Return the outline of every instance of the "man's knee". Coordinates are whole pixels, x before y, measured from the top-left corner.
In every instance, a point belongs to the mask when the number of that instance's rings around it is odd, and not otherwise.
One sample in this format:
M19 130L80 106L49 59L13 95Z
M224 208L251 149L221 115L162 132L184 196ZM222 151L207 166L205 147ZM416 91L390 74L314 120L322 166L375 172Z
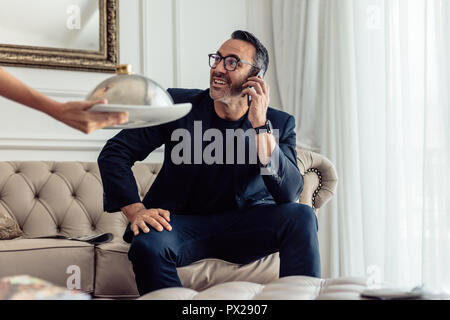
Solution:
M146 234L141 232L133 238L128 254L129 259L132 261L145 258L151 259L156 261L159 259L166 259L172 256L174 242L173 238L168 231L157 232L153 230Z
M315 213L313 209L309 206L303 204L297 203L287 203L289 204L284 204L280 206L280 213L286 221L293 225L303 229L303 230L316 231L318 230L317 218Z

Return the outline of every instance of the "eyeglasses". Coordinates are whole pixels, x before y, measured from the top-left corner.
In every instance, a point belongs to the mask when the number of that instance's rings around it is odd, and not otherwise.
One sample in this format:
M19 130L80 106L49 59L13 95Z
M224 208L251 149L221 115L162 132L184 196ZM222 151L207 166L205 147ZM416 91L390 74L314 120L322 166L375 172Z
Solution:
M214 69L219 65L222 60L224 60L224 66L226 70L231 71L235 71L238 66L239 62L249 65L257 69L261 69L256 66L235 56L230 55L230 56L223 57L219 54L209 54L209 66L213 69Z

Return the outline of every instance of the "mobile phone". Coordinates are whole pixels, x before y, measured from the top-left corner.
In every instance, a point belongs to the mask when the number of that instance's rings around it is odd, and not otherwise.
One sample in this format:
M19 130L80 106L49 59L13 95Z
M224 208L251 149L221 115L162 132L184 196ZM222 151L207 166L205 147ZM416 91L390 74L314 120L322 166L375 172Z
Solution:
M256 74L256 78L257 77L263 78L264 74L263 70L262 69ZM247 100L249 108L251 105L251 95L247 95ZM250 89L255 90L253 87L250 87Z

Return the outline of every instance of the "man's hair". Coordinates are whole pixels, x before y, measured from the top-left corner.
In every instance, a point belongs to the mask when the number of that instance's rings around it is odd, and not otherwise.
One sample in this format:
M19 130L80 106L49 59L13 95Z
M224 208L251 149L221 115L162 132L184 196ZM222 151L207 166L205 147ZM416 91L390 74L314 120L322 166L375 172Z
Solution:
M231 38L237 40L242 40L252 44L255 47L256 51L254 58L254 63L258 68L262 69L265 75L268 68L269 62L269 55L267 50L265 46L251 33L246 31L241 30L237 30L232 33ZM252 73L257 70L253 67L250 73Z

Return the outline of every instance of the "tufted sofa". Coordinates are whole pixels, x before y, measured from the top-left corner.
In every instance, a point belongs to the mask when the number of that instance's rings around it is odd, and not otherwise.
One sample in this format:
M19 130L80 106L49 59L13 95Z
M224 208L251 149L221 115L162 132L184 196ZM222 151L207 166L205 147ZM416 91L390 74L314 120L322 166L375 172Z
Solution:
M107 214L103 210L102 198L103 192L97 163L69 162L31 162L9 161L0 163L0 214L15 220L23 232L23 236L10 240L0 240L0 277L23 274L35 276L61 286L66 286L69 280L76 270L80 280L79 285L82 290L100 298L137 298L138 294L131 265L127 256L129 245L122 240L122 235L128 222L126 218L121 212ZM237 281L245 281L257 284L267 284L278 279L279 258L277 253L247 265L238 265L215 259L206 259L178 269L183 286L191 290L201 291L226 282ZM332 196L337 184L337 176L333 164L327 159L319 154L302 149L298 151L298 164L306 182L299 201L314 207L317 212ZM132 168L142 198L147 191L161 168L161 164L139 163ZM114 233L114 241L98 245L76 241L57 239L35 239L42 236L59 235L75 237L106 232Z

